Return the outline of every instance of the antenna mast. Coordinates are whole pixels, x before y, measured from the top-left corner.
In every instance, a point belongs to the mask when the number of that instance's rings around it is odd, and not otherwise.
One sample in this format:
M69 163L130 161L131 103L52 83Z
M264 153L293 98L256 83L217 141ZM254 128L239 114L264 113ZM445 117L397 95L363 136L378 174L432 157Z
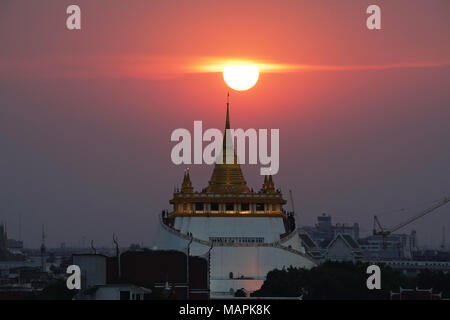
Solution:
M289 192L291 203L292 210L295 215L295 209L294 202L292 194L292 190L289 190Z
M44 225L42 225L42 239L40 251L41 255L41 266L42 272L46 272L46 249L45 242L46 236L44 228Z
M22 236L21 238L22 230L21 215L20 213L19 216L19 239L17 240L22 241Z

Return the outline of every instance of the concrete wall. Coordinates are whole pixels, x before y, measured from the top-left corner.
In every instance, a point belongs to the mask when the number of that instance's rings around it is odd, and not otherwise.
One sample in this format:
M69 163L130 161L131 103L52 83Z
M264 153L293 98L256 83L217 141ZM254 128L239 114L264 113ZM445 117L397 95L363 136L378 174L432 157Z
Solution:
M81 275L82 281L81 285L83 289L86 289L98 285L106 285L106 257L102 255L73 255L73 264L79 266L81 270Z
M120 298L120 290L126 290L126 289L114 287L102 287L97 289L95 296L95 300L119 300Z
M278 217L210 217L177 217L175 220L174 228L180 230L181 233L191 232L195 237L204 240L209 241L209 237L264 237L264 242L274 242L280 240L280 234L285 233L285 230L282 218Z
M210 286L211 292L223 292L228 293L231 288L235 290L242 288L251 291L259 289L269 271L276 269L288 268L290 266L301 268L311 268L316 265L311 259L296 253L266 244L258 245L248 245L238 244L222 245L216 244L211 251L211 261ZM178 226L185 226L184 231L189 230L197 238L199 234L205 239L207 235L217 230L214 236L266 236L269 229L269 238L272 237L273 242L279 241L279 232L276 236L270 235L274 229L282 233L279 223L283 220L274 218L253 218L249 221L245 221L246 218L204 218L198 217L179 222ZM188 240L161 228L157 245L158 249L186 251ZM210 248L207 244L192 242L191 247L191 255L205 256ZM304 251L297 233L283 244L284 248L290 246L293 250ZM235 220L226 223L223 231L220 224L229 219ZM258 225L251 227L247 226L254 222ZM234 280L229 278L232 271ZM232 230L232 226L240 226ZM205 229L198 227L202 225ZM202 219L209 219L208 222ZM252 279L244 279L242 277Z

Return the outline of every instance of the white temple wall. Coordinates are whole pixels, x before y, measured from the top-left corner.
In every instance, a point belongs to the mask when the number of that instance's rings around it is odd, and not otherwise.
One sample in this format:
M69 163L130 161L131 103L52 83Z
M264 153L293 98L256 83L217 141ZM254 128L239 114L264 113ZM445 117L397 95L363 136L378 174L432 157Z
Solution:
M230 272L232 272L234 278L245 278L264 279L268 272L274 269L288 268L290 266L302 268L310 268L315 266L314 262L305 257L295 254L285 250L273 247L266 247L256 246L254 247L214 247L211 253L211 279L230 279Z
M282 242L282 245L286 247L292 246L290 247L305 254L305 250L303 246L300 238L297 232L295 232L295 233L291 238L287 240Z
M174 228L180 230L181 233L186 234L190 232L197 238L208 241L210 237L264 237L264 242L268 243L278 241L280 240L280 235L285 232L283 221L283 219L279 217L177 217L175 220Z
M257 290L262 284L268 272L274 269L293 267L310 269L316 265L314 261L302 255L281 248L254 244L248 246L241 244L217 245L211 249L211 272L210 287L212 297L215 293L224 294L229 293L230 289L236 290L242 288L251 291ZM184 234L191 232L195 238L209 240L209 236L218 237L264 237L266 242L279 242L279 234L284 233L284 226L281 218L227 218L177 217L175 221L175 228L180 230ZM161 227L159 237L156 248L162 250L176 250L185 252L190 241ZM189 252L193 256L206 256L210 246L193 241ZM293 237L282 243L285 248L289 246L297 251L304 252L301 242L296 232ZM233 279L230 279L230 272L233 272Z

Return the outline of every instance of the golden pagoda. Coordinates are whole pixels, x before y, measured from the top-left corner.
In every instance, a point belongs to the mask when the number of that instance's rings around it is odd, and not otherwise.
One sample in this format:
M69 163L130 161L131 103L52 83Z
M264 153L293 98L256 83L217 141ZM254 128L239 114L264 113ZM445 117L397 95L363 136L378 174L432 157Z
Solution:
M225 132L222 151L218 158L222 157L222 161L216 161L212 175L208 185L202 192L194 192L190 178L189 169L185 170L182 186L180 192L175 192L173 199L169 201L173 206L173 211L169 217L186 216L259 216L265 217L270 216L283 216L283 205L287 203L283 198L281 192L275 189L273 179L271 175L265 176L263 186L259 192L253 192L249 188L244 177L233 145L231 145L232 150L227 150L226 141L226 135L230 134L229 130L230 128L229 101L227 101ZM228 160L226 155L232 155L233 161Z
M281 193L275 186L272 175L266 175L258 192L248 187L237 159L233 144L231 143L229 102L227 101L225 132L222 150L217 157L212 174L207 186L200 192L194 190L189 169L185 169L181 189L176 189L170 202L173 206L173 210L161 212L160 231L155 246L162 250L175 250L186 252L186 247L190 255L208 257L210 298L229 298L237 290L243 288L250 292L260 288L269 271L288 267L305 268L309 269L318 264L307 255L295 225L294 213L285 213L283 207L286 203Z

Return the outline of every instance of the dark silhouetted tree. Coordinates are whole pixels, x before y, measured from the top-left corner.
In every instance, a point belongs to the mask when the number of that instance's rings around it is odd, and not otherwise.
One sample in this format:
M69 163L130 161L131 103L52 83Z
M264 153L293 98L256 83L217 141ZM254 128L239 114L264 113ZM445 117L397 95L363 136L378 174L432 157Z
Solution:
M260 289L251 295L256 296L291 297L303 296L304 300L326 300L330 299L335 300L360 299L368 300L379 299L389 299L390 295L390 291L398 291L400 286L404 288L412 286L412 280L399 272L393 270L389 267L380 265L381 273L381 290L369 290L366 285L366 281L369 276L366 272L368 264L345 262L326 262L309 270L291 267L287 269L270 271L267 276L266 280Z

